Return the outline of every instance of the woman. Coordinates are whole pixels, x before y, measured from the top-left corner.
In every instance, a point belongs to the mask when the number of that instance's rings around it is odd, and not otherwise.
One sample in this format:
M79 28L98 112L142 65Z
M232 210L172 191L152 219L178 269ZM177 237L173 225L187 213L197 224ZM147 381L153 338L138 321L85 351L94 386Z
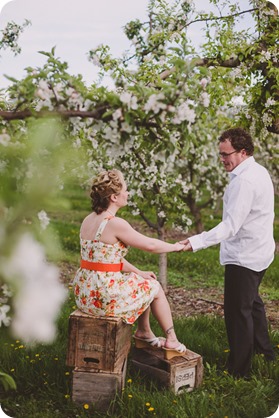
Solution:
M128 193L126 184L120 171L114 169L101 172L93 182L91 194L93 212L88 215L82 222L80 233L81 251L81 264L74 280L74 288L76 303L79 309L88 314L119 317L128 324L132 324L137 320L137 329L134 335L136 347L141 348L149 346L166 350L167 359L186 353L186 347L178 341L174 329L170 307L164 292L152 271L140 271L125 259L129 246L154 253L164 253L183 250L184 245L178 243L172 244L156 239L147 237L134 230L128 222L116 216L118 210L127 205ZM167 338L159 338L155 336L151 329L149 320L150 308Z

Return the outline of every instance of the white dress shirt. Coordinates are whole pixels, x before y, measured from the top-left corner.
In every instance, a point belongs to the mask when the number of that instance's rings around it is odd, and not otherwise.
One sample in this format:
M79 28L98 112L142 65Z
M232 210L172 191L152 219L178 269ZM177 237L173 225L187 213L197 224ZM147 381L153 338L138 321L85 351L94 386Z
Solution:
M221 243L220 250L220 262L222 265L231 264L242 266L255 271L261 271L265 269L270 265L274 258L275 244L273 236L274 206L274 188L269 174L266 169L255 161L254 157L250 157L241 162L230 174L230 182L225 191L223 199L223 214L222 221L217 226L210 230L197 235L192 236L189 240L194 251L198 250Z

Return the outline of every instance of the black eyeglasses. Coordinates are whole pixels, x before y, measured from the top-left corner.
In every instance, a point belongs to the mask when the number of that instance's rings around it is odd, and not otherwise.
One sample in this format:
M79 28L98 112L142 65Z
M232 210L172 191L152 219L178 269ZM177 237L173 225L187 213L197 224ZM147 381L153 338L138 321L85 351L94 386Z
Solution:
M240 151L234 151L230 153L220 152L219 155L220 157L225 158L226 158L235 153L237 153Z

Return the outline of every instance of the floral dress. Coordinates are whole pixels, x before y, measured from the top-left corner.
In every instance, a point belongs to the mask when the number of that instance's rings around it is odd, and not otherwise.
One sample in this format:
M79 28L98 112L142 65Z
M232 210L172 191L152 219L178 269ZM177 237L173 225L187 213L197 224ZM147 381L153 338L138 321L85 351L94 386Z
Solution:
M74 279L74 292L77 308L86 313L101 316L106 316L121 317L125 323L133 324L137 319L148 307L158 292L160 284L154 279L148 280L133 272L126 273L118 272L104 272L79 268ZM106 244L99 240L102 233L108 222L112 217L108 217L103 220L99 227L94 240L80 239L81 251L81 259L93 262L116 264L121 263L128 252L128 248L120 241L114 244Z

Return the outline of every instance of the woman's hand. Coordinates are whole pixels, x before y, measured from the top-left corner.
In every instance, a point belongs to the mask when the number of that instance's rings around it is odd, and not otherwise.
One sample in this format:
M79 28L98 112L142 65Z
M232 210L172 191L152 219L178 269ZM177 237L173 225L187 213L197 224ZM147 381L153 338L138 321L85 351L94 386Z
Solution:
M154 279L156 280L157 278L154 272L150 271L140 271L140 276L147 280Z
M174 250L172 251L178 252L183 251L185 247L186 246L178 242L174 243L176 244L172 244L174 245Z
M186 239L184 240L179 242L180 244L184 244L183 252L184 251L193 251L191 244L189 240L190 239Z

